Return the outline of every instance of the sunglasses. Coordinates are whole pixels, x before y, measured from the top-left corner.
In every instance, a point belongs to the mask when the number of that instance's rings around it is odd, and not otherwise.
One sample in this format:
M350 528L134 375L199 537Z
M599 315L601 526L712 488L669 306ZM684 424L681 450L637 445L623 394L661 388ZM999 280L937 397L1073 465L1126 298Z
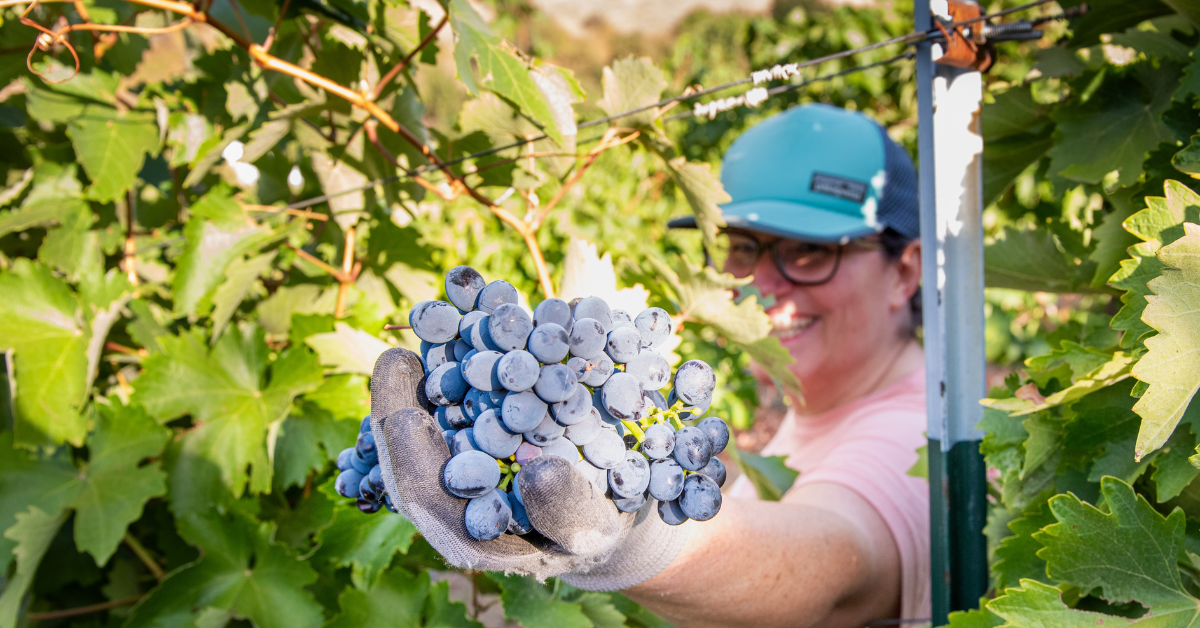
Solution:
M725 271L739 278L751 275L764 254L770 253L779 273L790 282L797 285L819 285L829 282L836 274L846 249L851 246L871 250L878 250L883 248L878 241L859 239L847 244L833 243L818 243L787 239L775 239L764 242L747 233L737 232L725 232L729 242L728 255L725 264Z

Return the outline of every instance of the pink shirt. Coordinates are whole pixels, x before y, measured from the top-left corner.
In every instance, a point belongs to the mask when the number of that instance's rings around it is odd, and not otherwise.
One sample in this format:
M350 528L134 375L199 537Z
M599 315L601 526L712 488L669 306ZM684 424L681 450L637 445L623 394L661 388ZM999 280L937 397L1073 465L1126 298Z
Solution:
M891 531L900 555L902 570L902 619L929 618L931 611L928 481L906 474L918 459L917 449L926 443L926 424L924 370L918 369L886 388L820 415L800 418L790 411L775 435L761 453L765 455L787 455L786 465L801 472L789 494L803 485L832 482L857 492L877 511ZM757 498L757 493L746 477L740 477L730 491L732 497Z

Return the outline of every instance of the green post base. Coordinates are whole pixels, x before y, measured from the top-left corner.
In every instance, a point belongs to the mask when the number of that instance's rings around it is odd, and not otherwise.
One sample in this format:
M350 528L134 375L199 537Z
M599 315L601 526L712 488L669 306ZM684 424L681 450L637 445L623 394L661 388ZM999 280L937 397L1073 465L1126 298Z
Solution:
M986 545L986 538L983 533L986 522L987 510L985 469L982 456L979 452L980 441L957 442L948 453L942 453L940 440L928 440L928 465L930 482L932 607L933 627L946 625L949 612L977 608L980 598L986 593L989 584Z

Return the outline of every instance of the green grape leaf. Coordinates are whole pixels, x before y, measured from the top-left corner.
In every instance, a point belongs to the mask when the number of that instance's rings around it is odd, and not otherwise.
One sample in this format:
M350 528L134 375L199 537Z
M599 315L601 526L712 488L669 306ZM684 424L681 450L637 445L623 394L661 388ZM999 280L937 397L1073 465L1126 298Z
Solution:
M330 562L340 567L351 566L351 579L359 589L369 589L388 566L396 553L406 553L418 531L403 515L384 510L374 514L365 514L359 511L353 501L336 494L332 478L318 489L335 503L334 518L332 523L318 534L319 547L312 560L319 562Z
M761 500L779 501L792 486L800 473L786 465L787 456L766 456L740 451L731 441L731 446L727 448L731 457L740 470L746 475L756 490Z
M483 625L469 616L465 605L460 602L450 601L449 596L449 582L442 580L431 586L423 613L425 623L422 625L432 628L483 628Z
M1025 509L1021 516L1009 522L1008 527L1013 533L1001 541L994 551L994 561L991 568L993 587L998 591L1019 586L1022 580L1029 579L1050 583L1046 572L1046 563L1037 553L1043 546L1032 536L1047 526L1057 522L1046 503L1037 503Z
M323 622L322 608L305 588L317 581L317 574L305 561L289 554L283 546L272 541L273 529L269 524L257 524L240 515L229 517L191 515L178 520L179 531L189 543L201 549L201 559L173 572L134 608L123 628L164 628L193 624L202 625L201 619L235 616L245 618L258 628L318 628ZM214 614L210 609L229 612Z
M344 323L337 322L334 332L311 335L304 342L320 355L321 364L332 367L331 373L349 373L370 376L375 362L382 353L392 347L385 342L367 332L350 326Z
M1078 265L1068 260L1066 254L1059 249L1053 234L1046 230L1024 230L1004 228L1003 236L984 248L985 282L988 287L1007 288L1029 291L1060 292L1095 292L1089 285L1094 271L1090 264Z
M337 454L357 437L361 417L354 417L349 420L337 420L328 412L312 404L304 404L302 413L291 414L282 424L274 448L274 479L276 486L284 488L295 485L303 485L310 472L320 470L331 460L336 460Z
M269 365L266 345L261 330L248 325L237 333L227 332L209 350L202 331L196 328L181 335L160 337L163 354L150 356L142 362L146 372L135 381L135 399L144 405L151 416L164 423L189 413L199 425L188 435L192 453L219 469L222 479L235 496L240 495L249 481L252 492L267 492L272 486L268 429L285 418L295 396L316 389L322 382L322 373L314 355L302 348L290 348ZM247 476L246 466L252 466L253 476Z
M89 209L82 199L82 187L76 176L76 164L59 164L48 161L43 161L32 169L33 186L19 208L0 214L0 236L34 227L42 227L62 223L72 217Z
M1072 609L1062 601L1062 592L1057 588L1031 580L1024 580L1020 589L1008 589L1004 595L998 597L987 604L987 609L1005 620L1004 627L1025 627L1029 626L1063 628L1094 628L1098 626L1111 627L1134 624L1133 620L1106 614ZM1172 623L1163 625L1189 625Z
M1171 164L1177 169L1195 178L1200 177L1200 135L1196 135L1191 138L1190 143L1174 155L1171 159Z
M322 628L391 628L395 626L420 626L423 611L430 588L429 572L420 572L414 575L401 568L397 567L384 571L374 584L362 590L354 587L346 587L338 598L340 613Z
M498 573L492 573L488 575L502 587L501 600L506 618L517 622L525 628L591 628L592 622L584 612L580 604L565 601L557 597L548 586L544 585L529 577L503 575Z
M38 252L38 259L64 273L71 281L79 281L83 276L103 274L104 258L97 232L91 229L96 221L90 208L84 203L71 203L75 211L63 218L62 225L49 230Z
M1195 618L1200 602L1184 590L1177 561L1183 549L1185 518L1183 511L1176 508L1167 518L1159 513L1127 484L1115 478L1104 478L1100 485L1107 513L1081 501L1072 494L1058 495L1051 499L1050 506L1058 522L1033 536L1045 547L1038 555L1046 561L1049 575L1057 581L1088 591L1098 589L1101 596L1112 603L1135 601L1149 609L1146 618L1153 617L1164 626L1172 615L1184 624L1183 617Z
M676 186L680 189L693 212L702 235L704 245L708 251L715 250L717 231L727 225L721 215L720 204L729 202L731 198L725 191L717 175L713 173L709 164L688 162L685 157L680 156L665 162L667 170Z
M335 419L355 419L360 420L370 412L369 396L366 377L352 374L327 376L319 388L305 395L304 399L331 413Z
M459 78L471 94L478 95L482 89L488 89L515 105L521 112L539 123L548 136L561 146L564 142L563 135L554 123L554 113L525 63L506 50L502 42L466 0L451 0L449 4L450 25L455 35L454 55Z
M276 250L264 254L244 259L236 259L230 263L225 273L224 281L220 283L213 294L212 333L213 342L219 338L235 312L247 295L255 280L267 270L277 254Z
M643 57L637 58L631 56L617 60L610 66L605 67L602 74L603 96L596 104L609 115L650 105L660 100L662 92L668 85L661 69L657 68L651 60ZM657 108L624 117L614 123L623 127L636 127L649 125L659 114Z
M332 196L328 202L332 215L339 226L344 230L350 229L367 214L363 211L367 206L365 191L361 188L369 181L368 177L345 159L335 158L324 152L313 152L311 159L312 167L320 182L324 194Z
M949 614L947 628L992 628L1003 625L1003 620L999 617L985 608L980 608L967 611L957 611Z
M39 565L51 542L66 519L66 513L48 514L35 507L30 507L28 511L16 514L16 523L4 531L4 538L15 545L13 553L17 566L15 573L6 581L4 591L0 596L0 628L15 628L25 595L32 584Z
M1073 36L1069 44L1072 48L1091 46L1101 42L1101 36L1105 34L1121 32L1146 20L1170 14L1172 9L1157 0L1145 0L1132 5L1122 0L1094 0L1089 2L1090 10L1084 15L1072 21ZM1068 5L1080 4L1079 0L1072 0Z
M624 615L614 606L610 595L606 593L580 590L563 597L568 601L579 604L583 612L592 623L593 628L625 628L626 624Z
M1089 472L1088 481L1099 482L1104 475L1112 475L1130 483L1141 474L1149 460L1140 465L1134 459L1134 447L1140 419L1132 410L1135 399L1129 396L1134 380L1128 379L1122 382L1096 391L1067 406L1064 415L1071 417L1066 426L1063 456L1070 464Z
M980 400L983 405L1008 412L1015 416L1022 416L1061 405L1083 397L1095 391L1115 384L1129 377L1134 364L1133 358L1125 352L1117 351L1111 355L1103 354L1110 359L1078 377L1074 377L1071 385L1046 397L1040 402L1024 398L988 399ZM1071 346L1078 352L1084 352L1090 349L1064 340L1063 347Z
M1120 263L1129 256L1128 248L1140 241L1122 227L1122 223L1137 210L1131 201L1132 189L1123 189L1107 196L1114 208L1112 212L1105 215L1100 221L1099 225L1093 228L1092 237L1096 244L1088 258L1096 263L1096 270L1091 282L1092 288L1102 289L1120 268Z
M183 187L188 188L201 183L210 170L223 158L222 153L232 142L237 141L250 129L250 123L244 123L228 129L221 133L214 133L208 136L194 149L189 147L188 153L194 151L194 156L190 163L190 170L183 183Z
M183 254L179 260L173 284L176 314L194 314L201 300L217 288L225 278L226 267L242 254L264 242L265 230L250 221L227 187L219 186L208 193L191 207L192 214L183 231L186 241Z
M916 450L918 457L917 461L909 469L906 473L907 475L928 480L929 475L928 466L928 443L920 447Z
M1151 478L1155 484L1155 498L1158 503L1163 503L1178 496L1200 473L1198 469L1189 462L1189 457L1195 449L1196 439L1191 430L1194 424L1185 422L1181 429L1177 429L1150 463L1154 470ZM1193 410L1194 415L1198 410Z
M984 203L991 203L1006 189L1013 180L1031 164L1041 159L1053 144L1051 129L1045 128L1051 123L1044 106L1034 101L1031 89L1027 86L1011 88L995 96L993 102L984 105L981 117L981 132L985 139L983 157Z
M272 295L260 302L257 307L258 321L270 338L275 339L288 336L294 315L316 315L333 314L335 308L337 288L333 287L324 290L316 284L302 284L294 286L279 287Z
M13 432L0 432L0 529L7 529L15 524L17 515L32 507L53 515L63 512L75 496L78 472L72 465L65 449L61 449L52 455L40 455L21 448L14 448ZM16 542L0 536L0 572L6 571Z
M1139 458L1163 445L1174 430L1200 385L1200 315L1194 305L1200 302L1200 225L1184 223L1185 236L1159 250L1158 257L1165 267L1160 277L1149 282L1148 287L1155 293L1146 297L1148 303L1142 317L1143 321L1160 333L1144 341L1148 351L1132 369L1133 376L1147 384L1148 388L1133 408L1143 419L1137 442L1136 454Z
M87 194L96 201L107 202L121 198L134 184L148 154L157 154L159 146L159 132L154 113L135 111L120 112L110 107L87 106L81 115L71 118L67 125L67 134L71 140L79 160L92 182Z

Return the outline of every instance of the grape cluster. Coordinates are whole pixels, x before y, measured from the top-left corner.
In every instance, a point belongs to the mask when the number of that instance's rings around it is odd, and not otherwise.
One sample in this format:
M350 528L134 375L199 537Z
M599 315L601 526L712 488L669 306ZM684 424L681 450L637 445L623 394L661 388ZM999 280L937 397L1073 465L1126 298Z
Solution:
M364 513L375 513L385 506L392 512L398 512L386 493L379 464L375 441L370 422L371 418L368 414L362 421L355 446L341 451L337 459L337 467L340 472L335 481L335 490L342 496L357 499L357 506Z
M442 476L446 491L468 501L465 526L474 538L487 541L506 533L522 535L532 530L516 480L522 466L538 455L557 455L571 462L624 512L637 512L651 496L659 501L659 516L675 526L689 519L708 520L719 511L726 470L717 457L729 440L729 429L721 418L709 417L687 426L708 410L716 383L712 368L698 359L683 363L672 377L669 362L655 350L672 335L671 317L662 308L649 308L633 316L595 296L567 301L553 298L540 302L531 316L518 305L518 291L506 281L487 282L475 269L460 265L446 275L445 288L448 301L424 301L413 307L408 321L420 340L426 375L425 390L451 454ZM368 425L355 448L342 453L349 461L338 479L338 490L346 497L357 497L364 512L388 497L371 485L371 468L358 480L359 468L373 459L373 444ZM666 397L660 390L673 385Z

